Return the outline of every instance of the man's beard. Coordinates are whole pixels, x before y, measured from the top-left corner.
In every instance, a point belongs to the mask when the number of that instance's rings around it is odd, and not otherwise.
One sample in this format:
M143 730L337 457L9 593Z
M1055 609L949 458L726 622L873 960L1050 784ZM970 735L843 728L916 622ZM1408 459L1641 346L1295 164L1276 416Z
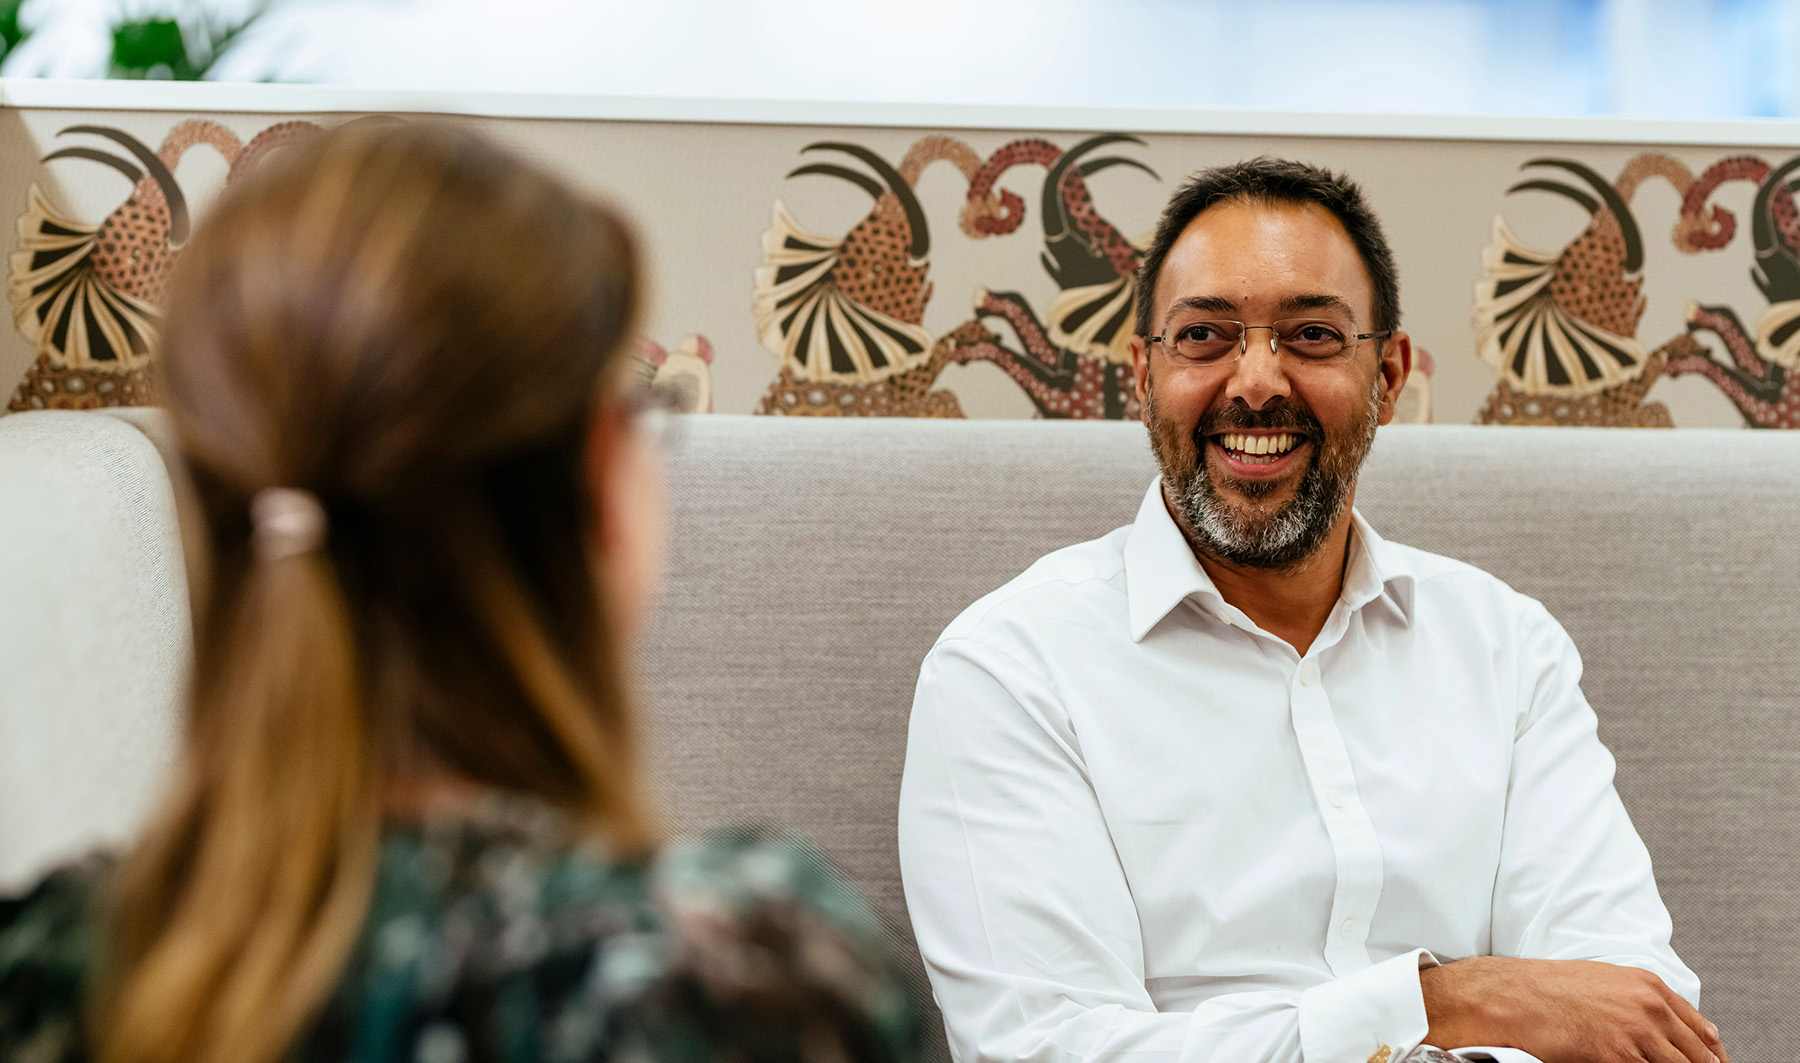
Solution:
M1321 423L1306 405L1279 398L1255 411L1240 399L1202 418L1191 436L1192 460L1184 464L1173 431L1160 417L1153 393L1146 396L1147 423L1169 500L1199 548L1218 559L1241 566L1274 570L1289 569L1316 553L1348 507L1359 470L1372 445L1378 425L1384 380L1377 374L1361 420L1329 440ZM1230 480L1230 486L1248 502L1235 507L1222 496L1206 460L1208 438L1226 430L1286 429L1314 445L1310 462L1291 500L1282 505L1266 501L1281 485L1273 480Z

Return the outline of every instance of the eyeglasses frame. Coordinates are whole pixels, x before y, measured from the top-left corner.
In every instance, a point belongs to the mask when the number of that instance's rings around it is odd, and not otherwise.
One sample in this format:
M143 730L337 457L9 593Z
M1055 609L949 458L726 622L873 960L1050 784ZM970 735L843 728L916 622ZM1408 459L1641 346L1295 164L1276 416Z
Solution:
M1240 330L1237 355L1231 358L1200 364L1217 366L1233 364L1247 355L1248 347L1248 332L1257 329L1271 331L1270 348L1272 354L1281 354L1278 344L1279 336L1274 324L1258 326L1231 319L1203 319L1213 323L1238 325ZM1343 352L1328 358L1307 358L1303 356L1296 356L1300 361L1312 364L1331 364L1348 360L1364 340L1390 338L1395 330L1387 329L1367 333L1351 334ZM1166 334L1146 338L1146 343L1162 343L1166 346L1172 346ZM1309 322L1316 320L1311 318L1290 318L1281 320Z
M671 389L654 386L646 382L632 382L621 389L618 398L619 406L635 433L653 449L660 452L673 449L685 435L685 418L689 415L681 411L679 396Z

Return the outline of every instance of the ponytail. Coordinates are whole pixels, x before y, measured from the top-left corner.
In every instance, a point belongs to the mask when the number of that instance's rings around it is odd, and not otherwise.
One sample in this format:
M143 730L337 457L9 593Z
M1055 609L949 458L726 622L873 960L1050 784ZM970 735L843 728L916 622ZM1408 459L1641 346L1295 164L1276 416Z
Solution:
M247 560L234 601L221 601L202 622L187 756L163 810L121 871L111 970L128 976L102 994L99 1063L276 1063L331 992L367 912L379 849L378 754L360 701L354 643L342 590L327 554L313 550Z

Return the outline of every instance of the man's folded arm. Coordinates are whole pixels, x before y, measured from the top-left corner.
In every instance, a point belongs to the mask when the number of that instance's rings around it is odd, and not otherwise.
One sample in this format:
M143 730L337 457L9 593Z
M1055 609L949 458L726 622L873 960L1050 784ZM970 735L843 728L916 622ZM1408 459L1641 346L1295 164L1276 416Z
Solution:
M1159 1013L1146 988L1143 934L1129 888L1081 758L1079 742L1051 684L1033 667L985 643L953 637L938 644L923 665L914 703L900 803L900 856L911 920L959 1063L1177 1063L1363 1063L1386 1047L1397 1061L1423 1039L1427 1026L1418 978L1419 953L1408 953L1305 991L1245 992L1214 997L1192 1012Z
M1597 737L1597 718L1580 690L1581 661L1572 641L1547 611L1534 604L1523 618L1520 636L1520 705L1499 869L1494 896L1492 951L1497 954L1552 959L1598 960L1650 970L1690 1003L1698 1005L1699 981L1670 948L1671 918L1657 891L1649 855L1614 788L1615 761Z

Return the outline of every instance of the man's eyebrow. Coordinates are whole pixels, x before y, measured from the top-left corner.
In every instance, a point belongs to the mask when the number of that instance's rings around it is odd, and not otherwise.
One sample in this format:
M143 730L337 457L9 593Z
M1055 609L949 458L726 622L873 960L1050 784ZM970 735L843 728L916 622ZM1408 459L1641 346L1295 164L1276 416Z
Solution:
M1281 313L1292 313L1317 310L1333 310L1355 319L1355 311L1347 301L1338 296L1320 293L1293 296L1283 299L1277 307Z
M1189 296L1177 300L1169 306L1164 318L1165 322L1178 311L1191 311L1203 313L1235 313L1238 305L1228 299L1216 296Z

